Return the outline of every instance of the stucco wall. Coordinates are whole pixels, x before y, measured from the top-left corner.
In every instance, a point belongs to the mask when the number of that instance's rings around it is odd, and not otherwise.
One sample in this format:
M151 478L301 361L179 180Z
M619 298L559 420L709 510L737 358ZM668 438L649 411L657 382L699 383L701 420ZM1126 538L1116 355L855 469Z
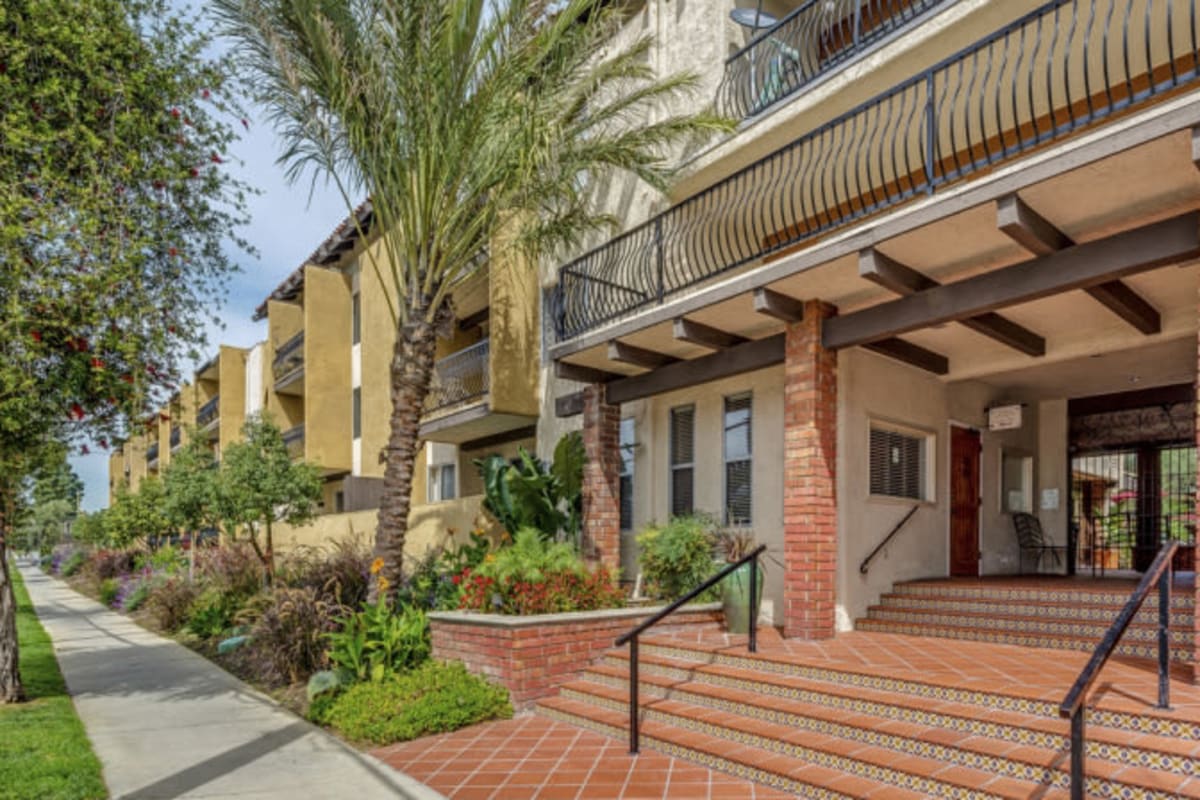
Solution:
M223 448L240 439L241 431L245 421L246 397L247 350L226 345L221 345L218 366L219 377L218 396L218 407L219 419L218 426L219 446Z
M305 268L305 300L304 305L305 459L329 471L349 470L351 466L351 297L348 279L339 272L310 266Z

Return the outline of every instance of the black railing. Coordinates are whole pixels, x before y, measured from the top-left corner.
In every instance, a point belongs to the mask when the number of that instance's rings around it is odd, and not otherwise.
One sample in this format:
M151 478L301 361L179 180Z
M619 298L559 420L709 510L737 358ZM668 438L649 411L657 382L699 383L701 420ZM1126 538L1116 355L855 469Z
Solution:
M272 365L273 379L278 383L299 373L304 368L304 331L300 331L279 347L275 354Z
M483 396L488 393L490 387L489 368L490 342L487 338L479 342L438 361L435 366L424 409L427 413Z
M766 545L761 545L738 561L727 566L686 594L644 621L615 641L617 647L630 644L629 725L629 753L637 753L639 748L638 651L638 637L648 629L713 587L745 564L750 564L749 576L750 598L748 613L748 651L754 653L757 649L757 617L759 593L758 582L759 567L758 559L766 549Z
M302 458L304 454L305 430L305 425L302 423L287 430L282 433L282 439L288 451L294 459Z
M1196 79L1199 66L1196 0L1168 0L1140 5L1119 0L1052 0L1040 8L578 258L561 268L550 309L558 341L570 339L698 284L1005 161Z
M932 8L945 4L947 0L808 0L766 31L758 35L726 61L723 78L717 93L717 107L724 116L737 119L751 116L799 90L820 76L830 72Z
M171 427L169 435L169 444L172 451L173 451L179 447L181 443L181 431L180 427L176 425Z
M1158 594L1158 708L1165 709L1169 708L1169 637L1171 604L1172 560L1180 544L1171 541L1163 547L1114 622L1108 630L1060 706L1060 715L1070 720L1071 747L1070 758L1071 785L1070 792L1072 800L1082 800L1085 795L1085 702L1089 690L1152 589L1157 584Z
M219 419L219 394L206 402L198 409L197 416L197 426L202 429L206 428Z
M900 531L919 509L920 505L914 505L860 564L859 569L860 573L864 575L868 573L870 565L873 560Z
M147 446L146 455L147 464L151 465L159 459L159 444L156 442Z

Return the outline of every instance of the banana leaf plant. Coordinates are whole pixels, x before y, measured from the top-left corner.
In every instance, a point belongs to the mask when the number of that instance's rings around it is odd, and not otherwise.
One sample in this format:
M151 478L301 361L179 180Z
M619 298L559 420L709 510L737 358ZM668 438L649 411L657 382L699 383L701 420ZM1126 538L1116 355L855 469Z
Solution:
M483 508L512 535L524 528L535 528L545 540L569 541L577 546L582 524L582 476L585 457L581 434L576 432L565 435L557 444L552 462L548 465L524 448L519 448L517 458L511 461L498 454L474 461L482 479L484 492Z

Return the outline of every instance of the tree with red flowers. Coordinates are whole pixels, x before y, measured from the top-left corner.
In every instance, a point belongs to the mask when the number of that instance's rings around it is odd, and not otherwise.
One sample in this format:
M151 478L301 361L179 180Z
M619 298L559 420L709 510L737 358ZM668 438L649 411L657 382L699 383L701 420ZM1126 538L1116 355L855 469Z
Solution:
M80 448L89 439L103 444L130 432L130 423L164 400L181 372L181 361L204 347L204 329L222 299L227 278L237 268L228 253L246 245L235 233L244 222L247 187L232 177L223 164L240 114L226 92L228 65L208 55L209 34L193 20L176 14L166 0L6 0L0 11L0 294L0 702L13 702L24 696L18 671L14 602L5 551L23 481L38 464L40 453L57 442Z

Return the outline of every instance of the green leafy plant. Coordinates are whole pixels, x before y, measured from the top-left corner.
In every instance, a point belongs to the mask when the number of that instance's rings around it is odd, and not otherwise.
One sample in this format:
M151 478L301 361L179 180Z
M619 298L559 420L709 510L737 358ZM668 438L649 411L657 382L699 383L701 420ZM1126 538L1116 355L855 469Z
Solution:
M337 616L343 609L322 598L316 589L309 587L295 588L279 586L253 600L251 609L254 621L249 631L250 645L239 653L242 664L249 668L256 679L270 686L298 683L328 665L328 636L337 629Z
M202 591L194 600L187 612L186 626L189 631L201 638L207 639L221 635L232 625L234 617L239 608L239 600L218 587L210 586Z
M87 562L87 555L82 551L77 550L71 552L62 562L59 569L59 574L63 577L71 577L78 573L84 566Z
M542 578L536 582L513 579L496 580L485 576L466 572L461 579L463 591L460 603L461 608L492 613L524 615L583 611L622 607L625 601L624 593L607 569L600 568L593 571L555 571L543 573Z
M107 607L112 607L117 598L121 585L120 581L115 578L107 578L100 581L98 588L98 599L101 604Z
M474 462L480 473L484 488L483 506L511 535L524 528L534 528L546 539L563 539L577 543L582 523L582 476L585 457L581 434L574 432L563 436L556 446L554 459L549 467L523 448L519 449L515 465L497 454Z
M648 528L638 535L639 554L638 559L648 594L664 599L673 600L684 595L715 573L717 566L714 560L714 555L719 527L715 519L703 513L673 518L666 526ZM715 589L705 593L704 598L715 598L719 592Z
M356 684L329 700L316 705L315 716L352 740L380 745L407 740L430 734L451 731L480 722L511 717L513 712L507 690L469 673L462 664L430 661L408 673L382 681Z
M499 581L514 581L541 582L548 573L568 572L581 573L585 571L585 566L574 548L566 543L547 541L536 529L527 527L518 530L510 545L495 551L472 572Z
M135 612L145 605L151 593L151 582L148 580L142 580L133 585L129 590L123 599L121 605L121 610L127 613Z
M327 634L330 645L329 661L352 675L358 680L378 681L416 667L429 657L431 650L428 621L423 611L405 607L394 613L388 600L382 599L375 603L366 604L361 611L336 619L340 630Z
M188 619L188 613L198 592L196 586L181 576L173 576L164 581L153 589L147 603L147 607L160 627L169 632L179 630Z

